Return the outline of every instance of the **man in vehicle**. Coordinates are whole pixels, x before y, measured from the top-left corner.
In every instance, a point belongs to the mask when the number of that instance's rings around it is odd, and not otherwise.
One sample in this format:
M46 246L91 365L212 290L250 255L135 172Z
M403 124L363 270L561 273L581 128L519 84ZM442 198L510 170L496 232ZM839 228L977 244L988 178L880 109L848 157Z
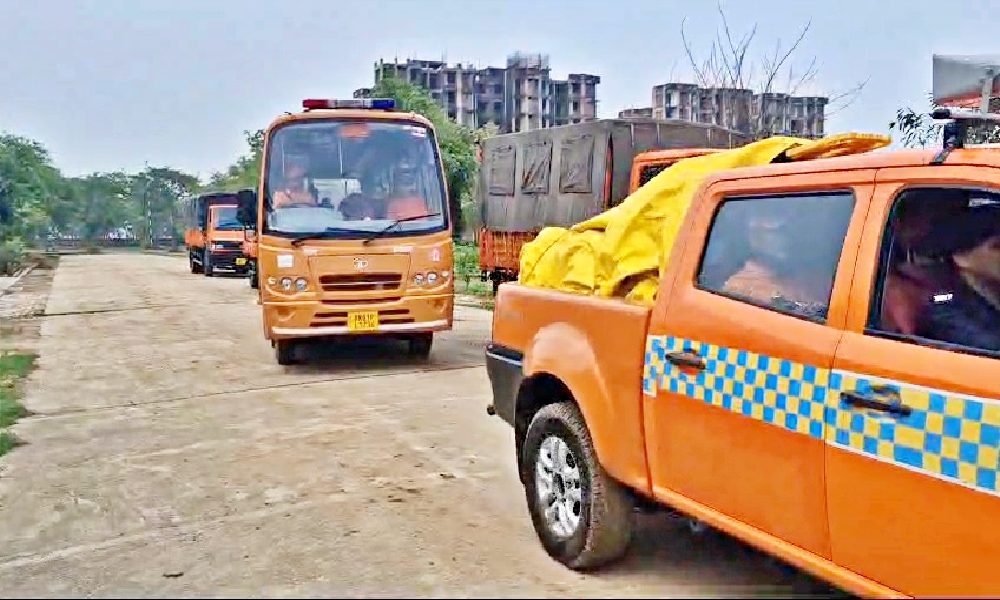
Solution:
M283 208L291 206L317 206L317 195L306 187L306 174L308 170L308 158L300 154L287 154L285 158L282 185L271 197L272 208Z
M415 163L408 154L403 154L395 168L393 175L393 188L386 205L386 219L407 219L429 214L429 210L426 201L419 192L418 178Z
M934 197L922 198L915 195L899 200L890 219L894 246L892 263L886 277L881 310L880 329L893 333L913 336L928 304L928 300L932 291L924 269L934 261L921 250L921 244L930 234L935 223L964 211L968 201L964 193L956 190L958 195L954 197L941 197L939 191Z
M800 314L813 314L818 317L825 315L832 283L829 270L809 267L811 261L803 260L803 253L808 245L801 243L804 234L799 224L789 222L787 214L783 213L780 206L776 206L771 210L758 210L750 214L747 222L746 241L747 260L739 270L725 281L722 291L742 297L763 305L791 309Z
M968 210L965 214L958 214L943 223L939 231L935 231L934 245L939 249L950 253L950 259L934 267L927 309L917 327L916 334L931 339L983 350L1000 351L1000 211L993 205Z

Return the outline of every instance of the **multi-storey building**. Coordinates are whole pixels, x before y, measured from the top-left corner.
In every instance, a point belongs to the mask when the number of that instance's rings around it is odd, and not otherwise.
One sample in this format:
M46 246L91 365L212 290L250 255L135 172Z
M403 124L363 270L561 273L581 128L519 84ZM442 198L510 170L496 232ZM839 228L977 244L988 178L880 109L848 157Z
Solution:
M552 80L548 55L516 53L508 57L506 66L479 68L464 64L448 65L445 61L408 60L404 63L379 61L375 65L375 82L384 77L396 77L420 86L427 90L452 120L470 127L479 127L489 123L497 125L502 133L523 131L596 119L596 88L600 81L600 76L585 74L570 74L566 80ZM371 91L363 87L355 92L355 97L364 97Z
M693 122L719 125L755 136L782 134L810 138L818 138L824 136L825 110L829 98L809 96L796 96L780 93L755 94L752 90L729 88L708 88L686 83L669 83L654 86L652 90L652 107L622 111L622 116L646 114L658 119L677 119Z

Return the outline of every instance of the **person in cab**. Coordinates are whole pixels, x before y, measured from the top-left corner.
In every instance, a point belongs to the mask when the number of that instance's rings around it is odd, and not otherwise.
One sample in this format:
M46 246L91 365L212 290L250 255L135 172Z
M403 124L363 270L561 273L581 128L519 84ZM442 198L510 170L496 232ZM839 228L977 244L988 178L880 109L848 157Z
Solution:
M747 215L744 245L747 258L740 269L727 278L722 288L722 292L744 298L760 305L783 309L793 309L797 313L822 317L827 310L831 285L830 269L810 268L810 261L804 259L804 255L812 250L804 234L809 228L791 221L787 212L776 206L771 210L756 203L759 208Z
M930 283L928 305L917 328L917 335L934 340L989 351L1000 351L1000 211L995 205L970 209L942 223L929 243L949 255L948 259L930 269L927 279Z
M280 188L272 194L271 202L274 209L284 208L296 206L318 206L318 195L307 186L306 175L308 171L308 162L307 157L300 155L286 155Z
M409 155L404 154L400 159L393 173L393 185L392 192L387 200L386 209L386 218L394 220L420 217L430 212L425 199L420 192L416 165Z

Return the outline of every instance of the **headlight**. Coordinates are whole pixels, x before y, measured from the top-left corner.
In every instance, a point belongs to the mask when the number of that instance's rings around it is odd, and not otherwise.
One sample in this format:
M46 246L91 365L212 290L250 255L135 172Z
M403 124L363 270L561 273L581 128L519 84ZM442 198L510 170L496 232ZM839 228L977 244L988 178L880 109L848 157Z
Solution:
M413 276L413 283L418 286L423 284L424 280L424 275L419 273Z
M276 277L272 276L270 276L267 281L268 285L272 286L272 287L277 285L278 281Z
M426 274L426 281L428 285L433 285L437 282L438 278L438 274L432 271Z
M450 276L450 272L447 270L443 270L441 273L441 277L444 279L446 279Z
M293 279L286 277L281 279L281 286L284 291L291 291L293 284Z
M305 278L300 278L295 281L296 291L301 292L305 291L308 287L308 282Z

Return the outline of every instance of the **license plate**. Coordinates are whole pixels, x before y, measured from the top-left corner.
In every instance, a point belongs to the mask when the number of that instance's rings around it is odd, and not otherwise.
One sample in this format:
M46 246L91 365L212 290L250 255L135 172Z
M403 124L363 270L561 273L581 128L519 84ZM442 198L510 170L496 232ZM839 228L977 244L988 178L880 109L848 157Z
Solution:
M362 312L352 312L348 314L348 328L350 332L373 331L378 330L379 324L379 316L377 311L366 311Z
M238 266L243 266L247 263L246 258L242 257L240 257L235 259L235 264Z

